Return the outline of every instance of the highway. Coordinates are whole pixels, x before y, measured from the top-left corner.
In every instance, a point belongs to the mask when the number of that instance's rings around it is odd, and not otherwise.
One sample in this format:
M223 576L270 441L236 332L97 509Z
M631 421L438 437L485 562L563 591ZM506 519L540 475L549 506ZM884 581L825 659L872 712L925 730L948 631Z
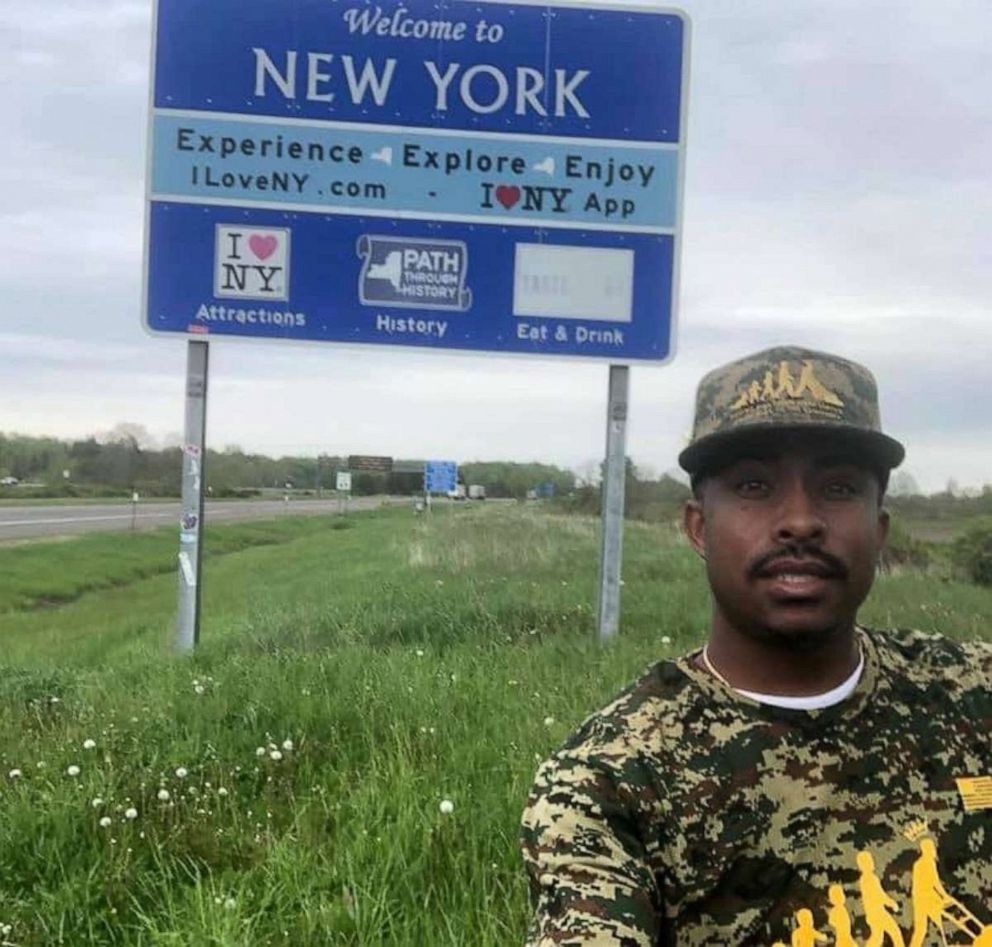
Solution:
M43 505L36 506L0 505L0 543L73 535L94 531L127 531L141 529L174 526L178 533L181 508L179 501L138 503L133 510L130 503ZM339 499L291 498L288 502L281 500L206 500L204 519L208 527L211 523L265 519L289 515L331 515L339 512ZM412 503L412 497L352 497L348 502L348 510L362 510L375 508L386 503Z

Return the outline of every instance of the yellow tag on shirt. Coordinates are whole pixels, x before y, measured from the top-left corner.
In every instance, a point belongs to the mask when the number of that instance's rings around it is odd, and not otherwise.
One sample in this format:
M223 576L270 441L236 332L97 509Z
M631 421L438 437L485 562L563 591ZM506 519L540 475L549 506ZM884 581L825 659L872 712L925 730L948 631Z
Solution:
M957 778L956 782L966 811L974 811L992 809L992 776L985 777Z

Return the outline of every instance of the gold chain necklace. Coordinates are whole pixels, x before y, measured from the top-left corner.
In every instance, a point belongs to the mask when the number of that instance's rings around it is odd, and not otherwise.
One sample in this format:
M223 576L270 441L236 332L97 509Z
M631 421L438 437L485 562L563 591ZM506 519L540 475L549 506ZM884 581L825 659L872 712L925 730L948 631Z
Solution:
M704 645L701 654L702 660L705 667L715 678L726 686L731 689L735 689L733 685L715 668L710 659L708 653L708 645Z
M729 688L733 690L739 690L735 685L731 684L726 677L717 670L710 659L708 653L708 644L705 644L701 652L701 656L704 666L716 679ZM864 659L864 646L859 636L858 642L859 650L859 657L858 666Z

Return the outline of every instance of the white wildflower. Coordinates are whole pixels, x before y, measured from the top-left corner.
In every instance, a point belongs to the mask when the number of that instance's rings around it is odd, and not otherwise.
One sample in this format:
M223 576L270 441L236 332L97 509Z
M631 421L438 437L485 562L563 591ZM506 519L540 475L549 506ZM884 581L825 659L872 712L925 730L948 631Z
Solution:
M194 686L194 690L196 694L202 696L205 692L205 688L202 684L198 684Z
M227 910L232 910L236 908L236 900L232 897L228 897L224 902L224 908Z
M673 639L666 635L661 637L661 644L667 646L671 644Z
M10 770L9 774L9 778L14 779L18 779L23 775L21 769L15 768Z
M552 716L548 716L544 718L544 724L547 728L555 724L555 718Z
M102 828L106 828L110 827L112 823L112 819L108 816L104 816L99 820L99 824Z
M224 787L219 787L217 791L218 795L225 798L228 794L228 790Z
M277 762L282 760L283 756L281 752L277 749L270 751L269 755L270 759Z
M100 797L96 797L91 801L91 805L94 809L99 808L104 804L104 800Z
M93 750L96 746L96 741L88 737L82 744L84 750Z
M159 801L166 802L171 798L168 790L164 788L158 789L157 797Z
M450 814L454 811L454 806L452 801L448 799L443 799L439 805L439 809L442 814Z
M260 746L256 748L255 753L257 757L261 757L265 756L266 752L266 748L264 746Z
M78 777L81 771L78 765L73 764L68 766L66 771L68 776L73 777Z
M176 778L182 779L186 778L188 774L187 768L179 766L175 771Z
M292 739L285 739L282 744L282 749L288 752L294 750L294 745Z
M132 821L138 817L138 812L136 808L132 807L125 810L124 816L128 820L132 820Z

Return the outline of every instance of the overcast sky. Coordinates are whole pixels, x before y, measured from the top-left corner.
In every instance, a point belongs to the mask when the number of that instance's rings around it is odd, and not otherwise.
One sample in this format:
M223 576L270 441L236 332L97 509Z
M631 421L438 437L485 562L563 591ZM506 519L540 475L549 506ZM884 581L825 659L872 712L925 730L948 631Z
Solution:
M689 430L694 384L713 366L769 345L789 342L830 350L868 364L880 382L884 427L907 445L906 467L925 489L940 489L952 475L964 486L992 482L992 315L992 75L988 0L803 0L686 0L693 28L681 294L675 360L666 366L632 368L628 454L656 473L671 468ZM122 420L144 425L159 439L175 436L182 426L185 339L151 338L139 325L151 0L5 0L0 7L0 129L0 288L0 431L75 437L106 430ZM276 454L361 453L440 458L538 460L586 470L604 454L606 364L222 341L212 344L208 442Z

